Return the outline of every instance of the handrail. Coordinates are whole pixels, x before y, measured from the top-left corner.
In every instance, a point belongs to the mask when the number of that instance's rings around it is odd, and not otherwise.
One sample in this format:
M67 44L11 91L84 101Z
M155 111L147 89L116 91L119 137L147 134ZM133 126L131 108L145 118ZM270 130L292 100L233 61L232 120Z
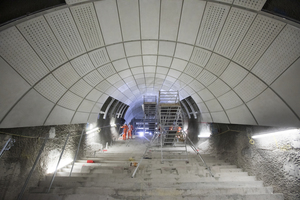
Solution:
M85 129L83 128L79 142L76 153L74 157L74 158L70 172L69 176L70 178L73 170L74 164L77 158L80 146L81 142Z
M209 172L212 177L214 177L214 176L211 171L209 167L208 167L206 163L203 159L200 154L197 150L197 149L193 143L190 139L185 131L181 131L184 133L185 133L186 138L189 140L190 144L191 147L194 151L199 157L204 164L206 168Z
M140 162L138 164L131 177L134 178L135 175L138 169L144 158L144 156L147 152L148 151L148 147L147 147L141 159L140 158Z

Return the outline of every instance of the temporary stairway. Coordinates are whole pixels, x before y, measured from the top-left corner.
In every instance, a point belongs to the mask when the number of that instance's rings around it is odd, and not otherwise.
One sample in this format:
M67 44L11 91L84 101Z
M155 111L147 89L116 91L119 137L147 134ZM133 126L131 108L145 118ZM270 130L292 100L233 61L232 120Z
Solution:
M152 134L153 134L157 125L157 96L143 96L143 108L144 114L143 118L144 132L148 132Z
M69 174L71 166L69 165L59 171L48 194L49 185L52 178L52 174L47 175L44 179L40 181L38 187L29 188L29 192L24 194L23 199L38 200L116 200L124 199L129 200L199 200L229 200L233 199L238 200L283 200L283 194L273 194L273 187L264 187L262 181L257 181L254 176L248 176L247 172L244 172L236 166L218 159L210 155L202 155L203 158L214 173L215 177L211 177L206 168L199 160L197 155L189 149L188 158L189 162L176 161L160 162L160 155L159 151L152 151L144 155L144 160L140 165L134 178L130 178L134 171L146 148L143 138L136 137L134 140L118 141L104 153L96 153L95 157L82 158L76 162L71 178ZM170 157L180 157L182 154L175 152L164 155ZM87 163L87 160L93 160L95 163Z

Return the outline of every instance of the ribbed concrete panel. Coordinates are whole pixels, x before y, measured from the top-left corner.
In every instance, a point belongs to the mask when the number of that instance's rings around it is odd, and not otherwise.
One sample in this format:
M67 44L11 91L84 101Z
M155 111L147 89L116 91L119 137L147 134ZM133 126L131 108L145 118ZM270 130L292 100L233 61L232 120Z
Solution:
M249 102L247 104L249 108L255 117L259 124L263 125L272 126L295 126L299 127L300 126L300 122L297 118L281 99L273 92L269 89L268 89L256 98Z
M88 117L89 117L89 113L80 112L76 112L73 119L71 123L74 124L87 123Z
M191 0L187 1L184 1L181 18L179 31L178 34L178 41L191 44L194 44L196 40L198 31L201 21L204 10L206 3L205 1Z
M196 92L198 92L205 88L205 86L204 86L198 81L194 79L190 84L189 82L189 86Z
M127 57L128 56L132 56L141 55L141 43L138 41L134 42L127 42L124 44Z
M138 0L129 0L125 1L121 0L118 0L117 2L119 13L119 14L121 25L123 36L124 41L136 40L140 40L140 33L139 14L139 9Z
M300 75L300 59L298 59L295 63L284 72L271 86L280 97L283 98L286 103L296 112L299 117L300 115L300 106L299 102L300 96L300 91L298 87L300 84L299 73Z
M214 82L217 78L217 77L208 71L207 70L203 70L197 78L197 80L201 82L203 85L207 86Z
M68 58L71 59L84 53L85 52L85 48L72 16L70 11L67 7L66 9L58 10L59 11L49 13L45 15L45 17L52 30L62 47Z
M216 81L209 86L208 87L209 90L213 93L215 97L218 97L224 94L229 91L230 91L230 89L222 80L218 79Z
M161 13L160 30L160 34L159 38L163 40L171 40L175 41L177 37L179 23L181 11L182 4L182 0L162 0L161 3Z
M82 79L80 80L73 85L70 89L70 91L71 91L76 94L82 97L85 97L92 89L92 87L83 80Z
M0 93L1 100L0 107L0 121L9 110L18 100L20 98L24 95L26 91L30 90L30 85L11 68L0 56L0 64L1 68L0 79L1 84Z
M184 44L178 43L176 47L175 56L175 57L180 58L186 60L190 60L191 55L193 50L193 46Z
M55 103L58 101L67 90L63 85L58 82L52 74L50 74L39 82L34 88L42 95L49 100Z
M89 57L96 68L98 68L98 67L103 65L109 62L110 62L107 52L105 48L101 48L96 50L95 50L89 53L88 54Z
M244 105L228 110L226 110L227 115L229 119L232 124L242 124L257 125L257 122L256 124L255 120L249 110L245 105Z
M207 101L205 103L211 113L214 112L223 111L223 109L220 104L216 99L211 99L213 100Z
M217 76L220 76L227 67L230 61L227 59L223 57L216 54L212 54L211 58L210 59L205 68L207 70L211 72Z
M192 57L191 57L190 61L202 67L205 67L207 63L210 58L211 54L212 54L211 51L203 50L205 49L195 47L193 53Z
M126 59L123 59L113 62L114 67L118 73L119 72L129 68L128 64Z
M53 72L53 74L61 84L62 84L67 88L69 88L76 82L80 79L80 77L71 65L70 63L66 63L66 64L60 67Z
M158 46L158 42L156 41L143 41L142 44L142 50L143 54L155 54L155 55L157 54Z
M91 123L97 123L98 115L100 114L96 114L92 113L89 115L88 121L86 122Z
M83 76L95 69L94 65L92 63L87 54L85 54L81 56L76 58L77 59L72 60L71 63L74 68L79 75L82 76Z
M101 92L96 89L93 89L86 97L86 99L93 101L96 101L94 102L98 101L98 100L102 94Z
M141 29L141 33L142 39L158 39L159 20L160 6L160 1L154 0L140 0L140 17Z
M176 43L174 42L170 42L160 41L159 44L159 55L162 55L173 56L175 49Z
M91 112L92 109L95 103L96 102L94 102L87 100L83 100L83 101L80 106L79 106L77 111L82 112Z
M46 65L51 71L68 60L64 52L48 24L43 16L40 16L22 23L17 26L20 31Z
M98 68L98 70L101 76L104 76L102 77L106 78L116 73L116 72L113 66L111 65L113 64L109 64L105 65L101 67Z
M213 112L212 114L211 112L213 122L216 123L230 123L228 120L227 116L226 116L225 112Z
M219 101L225 110L231 109L235 107L239 106L243 104L243 102L240 98L240 97L237 96L236 93L235 94L232 90L223 95L218 98Z
M198 107L199 107L201 113L207 113L210 111L206 108L208 107L204 104L206 103L200 102L202 103L198 103Z
M213 50L223 26L230 8L230 6L228 6L216 3L208 2L205 10L202 22L197 40L197 45L201 47L203 47L210 50Z
M189 63L186 67L184 71L184 73L185 73L193 77L194 78L198 76L203 69L203 68L191 63Z
M103 77L101 76L97 70L95 70L86 75L83 79L89 84L94 87L95 86L99 84L103 79Z
M271 18L260 15L258 15L255 19L253 23L247 33L245 37L233 58L234 61L243 66L247 69L251 70L252 68L264 52L269 46L285 25L283 22L278 21Z
M115 44L117 45L112 45L107 47L107 50L111 61L118 60L116 59L124 58L125 56L125 54L123 44Z
M57 103L60 105L64 107L72 110L76 110L83 99L83 98L80 97L69 91L60 99L61 100Z
M131 67L135 67L143 65L142 64L142 60L141 56L135 56L137 57L132 57L128 58L128 62L130 66Z
M206 101L214 99L214 97L212 93L207 89L203 89L205 90L200 90L202 91L198 92L199 96L204 100L202 101Z
M120 42L122 41L119 18L116 5L116 1L95 1L94 4L102 32L104 40L106 45L109 44Z
M51 112L47 119L45 123L45 125L62 124L70 124L71 122L71 120L75 112L75 111L70 110L57 105Z
M246 78L238 85L234 88L235 92L246 102L247 102L254 98L262 92L267 88L267 85L266 85L252 74L248 74Z
M258 11L260 11L263 7L266 1L267 0L234 0L233 4L236 5L250 9Z
M171 68L179 71L182 72L185 70L185 66L186 67L188 62L186 61L175 58L174 57L172 64L171 63Z
M95 10L94 5L91 3L86 3L88 4L83 4L71 7L71 11L77 27L80 33L85 46L88 51L93 49L98 48L104 45L102 35Z
M212 118L211 117L210 113L201 113L201 116L202 122L213 122Z
M41 126L43 125L46 118L53 107L54 105L53 103L47 100L37 92L34 90L30 90L17 104L8 114L4 120L0 125L0 128L26 127L29 126Z
M256 15L256 13L232 7L223 28L219 38L216 46L215 51L216 52L226 57L231 59L236 51L242 40L247 32L253 21ZM234 30L236 31L231 31Z
M300 53L300 29L289 25L287 25L278 36L252 70L252 72L268 84L270 84L295 61L299 57Z
M231 62L223 73L220 78L231 87L233 88L239 83L243 80L248 73L248 71L244 69L240 66L237 64L233 62Z
M0 32L1 43L0 41L0 56L7 61L29 84L33 85L48 73L49 71L42 61L26 41L19 31L14 27L8 29Z

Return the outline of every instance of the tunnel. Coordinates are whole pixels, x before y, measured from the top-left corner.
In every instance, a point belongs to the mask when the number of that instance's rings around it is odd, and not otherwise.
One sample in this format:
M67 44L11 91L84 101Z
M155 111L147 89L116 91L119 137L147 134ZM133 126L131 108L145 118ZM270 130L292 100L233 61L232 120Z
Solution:
M253 0L81 0L33 1L29 2L4 0L0 4L0 138L1 199L146 199L221 199L280 199L295 200L300 199L300 165L299 161L300 137L300 44L299 5L298 1ZM132 138L122 138L125 123L133 126ZM170 149L181 142L185 150L175 150L186 153L187 158L181 158L183 153L172 153ZM62 189L68 177L72 183L66 189ZM238 187L240 182L247 185L246 189ZM43 184L54 185L48 189L42 188ZM72 172L62 180L67 169ZM80 179L79 174L86 174L85 179ZM128 186L120 185L128 179ZM173 100L165 101L163 95ZM170 148L163 153L163 146ZM102 176L103 182L95 179ZM158 144L153 150L151 144ZM176 183L182 188L175 188Z

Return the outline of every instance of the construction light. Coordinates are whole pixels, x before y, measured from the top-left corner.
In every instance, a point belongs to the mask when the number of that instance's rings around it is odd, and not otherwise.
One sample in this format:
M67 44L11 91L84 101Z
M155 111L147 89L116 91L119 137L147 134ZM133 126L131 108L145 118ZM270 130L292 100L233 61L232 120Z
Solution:
M144 132L138 132L139 136L144 136Z
M292 129L290 130L280 131L276 132L263 134L252 136L253 139L264 137L278 135L285 134L283 135L291 134L295 134L300 132L300 130L298 129Z
M86 134L89 134L99 130L99 127L97 127L93 129L86 132Z

